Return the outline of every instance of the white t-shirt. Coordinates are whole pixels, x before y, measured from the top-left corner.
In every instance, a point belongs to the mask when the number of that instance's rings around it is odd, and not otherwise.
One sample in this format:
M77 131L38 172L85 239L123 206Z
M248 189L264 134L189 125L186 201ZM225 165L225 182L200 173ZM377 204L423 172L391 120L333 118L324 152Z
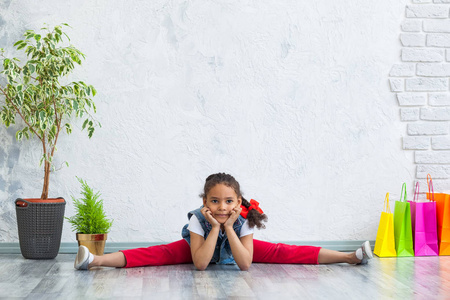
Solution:
M187 229L190 231L195 233L201 236L204 236L204 231L198 219L195 215L192 215L190 219L189 224ZM244 224L242 225L239 238L241 238L247 235L253 234L254 233L254 229L249 227L248 222L248 220L245 220Z

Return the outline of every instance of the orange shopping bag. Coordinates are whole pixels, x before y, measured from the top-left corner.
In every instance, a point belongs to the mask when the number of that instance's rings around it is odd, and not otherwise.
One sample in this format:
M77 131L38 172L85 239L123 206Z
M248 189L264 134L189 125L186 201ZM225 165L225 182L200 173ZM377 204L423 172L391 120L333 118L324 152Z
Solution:
M450 195L443 193L434 193L434 190L431 176L429 173L427 176L427 180L429 191L427 194L427 198L436 202L437 225L438 233L439 255L450 255Z

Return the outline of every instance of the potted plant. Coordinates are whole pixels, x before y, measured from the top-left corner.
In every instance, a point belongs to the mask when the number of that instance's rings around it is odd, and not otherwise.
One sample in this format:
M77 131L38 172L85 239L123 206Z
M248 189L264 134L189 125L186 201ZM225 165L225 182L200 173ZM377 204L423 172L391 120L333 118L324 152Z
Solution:
M76 233L76 237L79 245L83 245L87 247L92 254L97 255L103 255L108 232L112 225L112 220L107 219L103 206L103 200L98 198L101 196L99 192L94 193L94 191L87 183L80 178L76 177L81 184L82 188L81 194L83 198L75 199L72 195L72 198L76 214L70 218L66 218L71 224L73 229Z
M65 202L63 198L49 198L49 185L50 173L55 170L53 163L58 138L61 132L66 131L69 135L72 131L71 121L75 118L85 118L82 128L87 128L89 139L93 134L96 126L100 124L93 119L90 110L96 111L96 107L92 99L96 92L95 88L80 81L63 84L69 82L66 78L86 56L72 45L64 45L66 39L70 42L69 36L61 29L68 24L63 24L52 29L42 28L43 33L36 33L32 30L27 30L24 34L24 39L17 41L14 45L18 50L22 50L27 58L22 62L16 58L6 58L4 49L0 49L1 69L0 73L5 83L0 83L0 118L3 124L8 127L14 124L20 127L15 136L18 141L35 137L42 143L42 157L39 164L44 167L44 178L42 192L40 198L22 199L16 199L16 210L19 233L19 241L23 256L27 258L54 258L59 250L64 213ZM16 116L20 120L16 124Z

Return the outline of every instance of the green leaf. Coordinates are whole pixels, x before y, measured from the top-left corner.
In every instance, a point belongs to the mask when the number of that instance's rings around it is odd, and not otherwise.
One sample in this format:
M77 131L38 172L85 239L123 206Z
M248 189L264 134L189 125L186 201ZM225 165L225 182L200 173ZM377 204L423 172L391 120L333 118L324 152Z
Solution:
M44 123L46 118L46 112L44 111L40 111L39 114L39 118L41 123Z
M22 106L23 98L23 92L19 91L21 92L18 92L16 97L15 99L17 103L17 104L19 107Z
M17 49L18 50L20 50L27 46L27 44L28 43L24 42L18 46Z
M21 141L23 137L23 135L22 130L21 132L20 130L16 132L16 139L17 141Z
M26 127L22 130L22 134L28 139L30 138L29 131L28 127Z
M8 68L9 67L10 59L6 59L3 61L3 65L4 69Z
M72 128L70 124L68 123L65 124L67 134L71 134L72 130Z
M70 43L70 38L69 37L66 33L63 33L67 38Z
M83 124L82 126L82 130L84 130L85 129L87 124L88 124L89 120L90 119L86 119Z
M88 135L89 139L92 138L93 134L95 130L95 128L94 127L90 127L88 130Z
M18 45L23 43L23 40L20 40L16 42L13 46L16 47Z

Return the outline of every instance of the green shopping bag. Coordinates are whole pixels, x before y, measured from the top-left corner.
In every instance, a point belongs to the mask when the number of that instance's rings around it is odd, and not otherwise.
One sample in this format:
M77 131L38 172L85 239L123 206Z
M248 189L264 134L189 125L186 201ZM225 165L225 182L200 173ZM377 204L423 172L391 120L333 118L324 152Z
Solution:
M395 247L398 257L414 256L413 242L411 220L411 213L410 204L407 200L406 183L403 183L401 193L400 200L395 202L394 217L394 225Z

